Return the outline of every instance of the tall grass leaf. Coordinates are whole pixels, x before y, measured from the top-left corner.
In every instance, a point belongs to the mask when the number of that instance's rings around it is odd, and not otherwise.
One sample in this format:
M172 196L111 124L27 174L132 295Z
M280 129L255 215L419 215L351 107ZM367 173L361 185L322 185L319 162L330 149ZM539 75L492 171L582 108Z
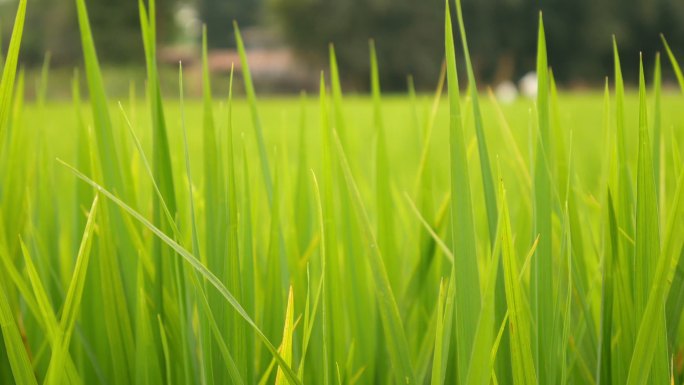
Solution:
M455 329L457 365L456 370L459 384L466 384L467 371L470 365L472 348L481 306L480 287L478 273L470 183L464 131L462 125L456 60L449 4L447 0L445 16L445 41L449 110L451 213L451 222L454 257L455 285Z
M494 358L491 353L493 348L495 335L494 334L496 325L501 323L495 323L495 305L496 287L499 280L498 275L498 270L500 262L500 254L499 225L497 222L497 230L495 234L495 242L491 253L491 257L487 264L485 277L486 281L482 297L482 305L476 331L474 338L470 364L467 375L467 383L484 385L489 384L491 379L494 365Z
M33 372L33 369L27 353L26 347L16 323L6 295L4 287L0 284L0 325L2 332L6 353L14 379L17 384L28 385L37 384L36 378Z
M78 131L77 136L77 143L76 166L88 173L91 171L91 164L89 143L90 143L89 133L82 113L82 104L80 90L79 72L75 69L72 81L72 96L77 127ZM75 200L73 242L74 248L73 252L77 254L81 236L81 230L85 225L86 219L82 212L87 208L88 202L92 201L92 189L80 182L76 182L75 189L76 189Z
M619 251L618 232L614 206L611 193L608 190L607 203L607 239L604 243L604 248L601 266L602 281L601 298L601 314L599 335L598 358L597 364L596 381L597 385L606 384L612 384L612 343L614 288L613 278L614 272L614 262L617 258Z
M225 151L228 163L226 169L228 209L227 217L228 233L228 263L227 270L228 287L238 300L242 302L242 276L240 268L240 254L238 229L240 224L237 203L235 159L235 149L233 143L233 69L231 65L229 84L228 111ZM228 315L228 321L231 328L229 341L237 358L237 362L240 372L245 373L247 370L248 362L245 356L247 351L246 330L237 313L230 311Z
M345 184L334 154L334 144L328 147L333 152L324 158L332 161L330 169L331 194L336 196L331 201L338 201L337 205L328 206L324 201L324 207L337 206L342 215L335 216L339 222L339 229L335 230L332 226L327 226L329 252L336 252L339 247L344 252L354 256L353 261L344 264L349 267L347 274L327 274L328 282L333 286L338 285L339 291L343 290L351 297L356 297L355 305L346 308L346 312L351 327L350 334L331 328L337 340L344 340L348 343L347 334L353 335L360 347L357 361L365 362L364 378L374 378L385 370L385 360L378 359L377 348L382 345L383 334L378 332L380 324L375 311L375 297L362 294L369 289L368 285L349 285L348 282L368 282L368 272L362 255L352 251L362 247L362 240L355 227L349 186ZM331 102L322 119L325 119L328 133L335 131L340 138L344 151L351 151L357 143L353 143L354 135L348 131L344 110L340 75L334 47L331 43L329 51L331 92ZM329 257L327 267L331 272L340 270L335 259ZM342 344L335 342L336 355L343 356L348 351ZM328 187L327 176L322 173L321 180L324 190ZM351 170L361 167L355 163L355 159L349 159ZM340 304L345 300L343 295L335 293ZM377 320L375 329L366 325L373 320ZM347 378L354 375L350 372L344 374ZM378 79L377 86L379 96L380 87ZM351 372L352 367L342 368ZM377 156L370 160L375 162ZM332 135L325 134L329 139Z
M665 48L669 59L676 76L677 80L682 92L684 92L684 76L682 72L681 68L666 39L661 33L661 39L663 44Z
M32 316L38 321L39 326L46 335L50 345L55 345L59 328L59 323L55 314L51 311L43 311L42 302L39 306L38 297L46 301L47 295L41 283L40 286L30 286L26 283L17 269L9 258L6 248L0 250L0 258L2 261L4 270L14 285L18 293L22 296L27 308ZM66 356L66 364L62 367L69 381L73 383L81 383L80 377L76 370L74 363L69 355ZM30 350L28 345L21 347ZM3 240L0 245L7 244Z
M662 75L660 53L657 52L654 67L654 78L653 82L654 102L654 110L653 127L651 135L652 147L652 156L653 162L656 193L659 203L659 211L662 215L663 209L663 196L662 185L665 179L661 169L663 163L661 158L662 136Z
M320 79L319 102L321 138L321 155L322 167L321 182L322 214L324 223L331 223L322 229L322 237L325 241L324 255L327 280L324 289L323 338L327 346L325 350L327 365L323 368L324 376L324 383L328 384L332 381L333 365L341 359L342 355L346 350L346 331L334 327L336 321L346 319L341 307L343 300L340 284L339 258L337 253L338 243L338 237L336 229L332 224L336 223L334 188L334 173L336 169L333 137L333 130L330 124L329 109L324 74L321 72Z
M17 66L26 13L27 0L20 0L17 11L10 41L7 53L2 70L2 77L0 81L0 134L2 134L10 114L10 110L12 103L12 98L14 91L14 84L16 76Z
M101 300L109 305L100 309L103 315L106 333L109 344L109 355L111 366L109 373L116 382L126 383L131 381L132 369L134 365L134 340L130 316L135 299L136 264L134 258L137 254L129 235L132 229L121 214L110 205L106 205L106 211L100 217L100 222L107 226L111 226L116 239L110 234L97 244L100 257L98 264ZM130 185L125 183L124 174L125 169L120 162L118 142L115 138L102 76L84 0L76 0L76 6L93 122L96 147L92 154L98 165L93 171L104 184L119 194L126 194Z
M661 258L660 251L660 244L658 207L649 136L643 64L640 60L639 89L639 144L637 178L636 238L635 273L635 308L642 323L646 320L644 313L650 294L653 289L656 270ZM658 354L666 348L662 340L664 329L660 329L665 323L663 311L657 319L649 319L649 325L660 331L651 343L656 343ZM667 370L658 365L662 360L656 360L650 371L651 375L650 381L660 383L667 381ZM630 378L632 375L632 365L630 365ZM635 355L639 353L635 345Z
M156 7L155 0L149 0L149 14L142 0L139 0L139 13L146 60L148 95L151 112L153 160L152 164L153 172L152 179L158 194L154 194L152 198L153 206L153 223L163 231L172 232L176 227L174 220L177 210L176 198L166 122L161 94L160 80L157 71L156 26ZM165 281L178 282L173 279L180 274L184 278L183 265L174 258L172 267L165 264L169 259L170 248L164 246L159 239L155 237L152 248L152 257L158 272L155 277L155 288L152 292L155 309L162 317L162 323L169 324L168 313L164 308L163 295ZM187 310L184 298L184 287L176 287L177 302L182 315L179 319L181 325L180 332L181 352L187 352L187 340L184 314ZM162 347L159 333L154 333L158 352ZM164 368L164 361L160 359L160 365ZM167 211L166 216L161 210ZM164 369L164 374L170 370ZM187 363L187 358L182 361ZM165 382L171 381L165 378ZM170 212L171 218L167 217Z
M329 54L330 76L333 111L335 125L334 126L345 148L348 149L349 143L348 144L347 132L344 115L342 108L342 104L343 98L340 78L339 69L334 46L331 42L329 46Z
M617 196L616 194L617 205L618 225L627 236L633 239L634 237L633 193L632 186L632 180L628 166L627 155L625 125L625 93L619 54L617 46L617 41L614 36L613 41L615 81L615 104L616 108L615 112L616 136L615 141L617 153ZM622 248L625 257L632 258L634 251L633 244L621 237L622 243ZM635 280L634 262L631 260L625 265L631 283ZM624 345L628 346L632 343L629 342Z
M60 160L60 162L79 178L90 185L134 218L176 251L177 255L183 258L196 271L212 285L239 314L250 326L274 357L279 366L284 370L290 383L295 384L299 384L296 375L279 354L276 349L252 319L245 311L241 305L213 273L209 270L193 255L146 219L140 214L103 187L67 164Z
M668 335L668 341L675 341L677 336L681 319L681 310L684 305L684 275L680 273L674 275L672 286L672 290L668 299L666 309L667 313ZM678 81L681 90L684 94L684 76L677 60L663 35L660 36L666 51L669 59ZM672 149L671 154L674 166L671 172L676 176L679 172L681 160L676 139L671 141L671 145ZM679 266L676 268L680 272L684 271L684 258L680 258ZM665 204L664 198L665 191L661 191L661 210ZM666 180L667 170L661 170L664 179ZM662 142L666 142L665 138L663 133ZM663 209L660 214L667 212Z
M680 172L677 182L677 185L664 233L663 241L659 251L660 257L654 272L646 306L640 323L633 354L629 368L629 372L626 383L629 385L649 383L649 374L660 343L662 342L660 335L664 333L663 310L681 254L682 246L684 239L682 220L684 216L684 173Z
M227 227L227 216L224 200L226 195L223 164L220 160L218 136L214 116L210 74L208 62L207 34L205 25L202 34L202 59L203 121L204 187L205 205L205 256L208 268L224 283L229 283L226 275L228 266L227 249L227 241L225 235L225 231ZM213 365L213 361L220 361L220 353L215 345L206 340L208 376L224 376L223 368ZM227 315L225 310L220 304L224 302L219 293L210 290L207 294L211 308L215 311L216 319L219 325L225 325ZM228 330L222 330L224 340L228 335Z
M293 347L294 319L294 293L293 288L291 285L288 294L287 306L285 316L285 322L282 341L279 350L280 354L288 365L291 365L293 356ZM276 374L275 385L283 385L287 384L284 372L279 367Z
M652 282L653 274L659 258L659 234L658 209L654 174L649 137L646 100L643 69L641 64L640 71L639 96L639 144L637 178L636 235L635 276L635 306L639 315L645 308Z
M307 151L309 131L307 133L307 99L306 95L303 91L300 96L300 107L298 148L299 154L297 162L297 171L296 190L293 205L296 216L296 225L298 245L300 250L304 250L312 235L312 231L313 224L310 201L310 183L309 179L310 175Z
M59 328L59 335L52 347L52 354L46 379L46 384L57 384L62 383L62 377L64 374L64 366L68 352L71 339L79 312L81 304L90 258L90 252L95 224L95 218L98 206L98 197L96 196L92 204L88 213L88 217L76 259L74 272L65 297Z
M315 200L318 211L317 219L321 234L320 250L321 266L321 282L319 290L322 293L321 326L322 341L321 342L323 353L322 361L323 367L323 384L328 385L330 381L329 376L329 358L330 356L328 347L330 343L330 333L328 329L328 318L327 309L328 307L326 293L327 284L325 282L324 278L327 271L326 264L328 254L326 250L327 246L324 215L324 212L319 184L314 172L311 170L313 183ZM321 84L324 84L324 79L321 74ZM302 366L304 362L305 355L302 358ZM304 348L306 349L306 344Z
M246 91L256 138L262 170L262 175L269 199L269 203L273 203L273 184L266 146L263 134L261 119L258 111L256 95L250 71L245 48L237 22L235 20L233 24L236 42L242 66L242 74Z
M244 380L241 376L237 366L222 335L220 327L217 323L203 289L194 271L190 275L190 279L198 294L199 299L198 302L202 310L203 316L207 317L211 330L211 332L217 345L231 380L236 384L244 384Z
M40 108L44 108L47 95L49 75L50 71L51 54L48 50L45 54L42 66L41 68L40 77L36 85L36 103Z
M464 55L469 89L473 111L473 115L477 140L480 164L480 168L483 186L487 216L487 224L489 232L490 244L494 244L497 218L496 196L487 143L484 128L482 113L479 100L478 90L469 51L461 4L461 0L456 0L456 9L459 28ZM502 318L504 313L497 313L497 320ZM501 312L501 308L496 311Z
M183 135L183 144L184 152L185 170L188 188L188 201L190 213L191 242L193 255L196 255L199 260L202 260L200 249L200 244L197 226L197 215L195 207L195 199L193 191L193 182L190 161L187 130L185 122L184 84L182 63L179 63L179 76L178 80L179 86L179 107L181 128ZM200 343L200 350L206 353L205 346ZM198 342L194 340L195 344Z
M443 356L445 352L444 346L445 340L448 344L448 338L444 339L445 321L445 312L447 297L447 283L442 279L440 282L440 287L438 300L436 305L437 307L437 324L435 332L435 339L431 380L431 385L442 385L444 378L445 368L443 367L444 361ZM448 348L446 352L448 353Z
M461 0L456 0L456 9L464 56L473 112L480 164L480 168L483 188L490 244L493 245L496 241L496 228L498 221L498 216L494 180L492 174L488 148L485 133L477 86L469 50L462 10ZM507 334L502 337L502 348L501 357L497 360L498 378L504 381L511 381L511 373L509 349L509 338ZM503 275L499 274L496 283L496 292L494 306L495 311L494 320L495 325L501 323L507 311L506 308L504 282ZM499 265L497 270L503 270L501 258L497 258Z
M393 223L392 219L394 209L392 201L391 180L391 169L388 157L385 129L382 116L381 95L377 56L374 40L369 41L371 77L371 91L373 103L373 119L376 136L375 161L375 179L376 197L375 206L377 210L377 236L378 246L384 255L384 261L392 288L396 291L402 279L401 264L399 263L400 257L395 246Z
M95 136L98 147L98 153L107 155L102 161L102 172L105 183L116 190L122 190L122 176L119 169L119 160L117 154L107 100L99 64L88 18L85 0L75 0L77 11L88 86L96 135Z
M386 342L395 377L400 382L410 384L416 383L411 363L408 344L397 304L389 280L382 255L375 237L372 231L371 224L363 204L360 192L353 177L339 138L334 136L338 159L343 172L345 180L352 195L352 202L354 210L359 221L360 229L370 253L368 261L372 275Z
M164 366L166 369L165 377L168 385L173 384L172 379L171 368L172 368L171 364L168 339L166 329L161 318L161 315L157 314L158 325L161 341L164 360Z
M505 285L509 318L509 332L511 339L511 359L514 384L538 384L534 364L532 349L532 342L530 330L531 320L528 312L523 284L519 277L522 272L518 265L518 259L515 253L511 228L510 216L504 188L501 184L500 191L501 201L502 229L501 233L502 241L502 256L504 268Z
M553 297L553 249L552 245L553 237L552 217L553 213L551 177L549 173L550 168L548 155L550 150L550 130L549 81L545 37L543 21L540 13L537 59L537 74L538 78L537 107L538 130L540 134L537 138L534 174L534 191L535 207L534 211L535 225L535 233L539 235L539 245L533 262L531 279L532 295L533 322L537 328L535 335L534 350L537 373L540 383L556 383L556 359L553 354L556 350L553 329L553 321L556 310Z

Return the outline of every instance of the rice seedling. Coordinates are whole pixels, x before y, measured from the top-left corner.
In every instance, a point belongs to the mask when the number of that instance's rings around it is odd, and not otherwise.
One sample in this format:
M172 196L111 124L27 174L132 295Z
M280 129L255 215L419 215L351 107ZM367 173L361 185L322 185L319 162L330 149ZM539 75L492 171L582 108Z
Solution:
M227 93L219 103L208 61L206 35L202 45L202 101L185 100L182 64L176 85L161 82L157 60L155 0L138 2L147 76L145 101L118 102L106 94L85 0L76 0L88 101L80 95L81 74L74 71L72 104L48 101L50 55L46 55L35 103L24 101L24 74L17 69L27 0L20 0L8 51L3 54L0 94L0 347L0 384L120 384L372 384L377 383L426 384L619 384L682 383L684 273L684 170L682 166L684 79L677 59L681 53L662 37L664 56L657 55L650 86L642 58L620 57L617 38L613 37L614 71L603 92L571 94L558 89L546 54L553 41L539 16L536 70L538 97L500 106L494 96L482 97L477 86L460 0L445 2L444 66L432 95L417 94L409 76L407 96L383 95L380 81L383 68L372 39L369 45L370 97L344 95L334 45L329 46L329 68L321 72L318 97L259 99L249 68L249 53L234 23L245 95L234 92L232 70ZM631 91L622 77L621 60L641 60L638 88ZM682 89L674 93L662 85L671 70ZM178 98L163 98L162 89L178 90ZM460 80L468 81L465 95L460 94ZM462 58L465 76L458 77Z

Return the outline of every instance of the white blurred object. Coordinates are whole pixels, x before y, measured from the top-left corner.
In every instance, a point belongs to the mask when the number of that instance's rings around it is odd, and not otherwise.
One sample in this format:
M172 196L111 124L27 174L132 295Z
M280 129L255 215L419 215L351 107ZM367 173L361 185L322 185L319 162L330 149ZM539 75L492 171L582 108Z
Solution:
M174 14L176 24L186 35L194 38L201 35L202 25L198 12L195 6L188 4L182 4L176 11L175 16Z
M510 80L506 80L497 85L495 89L495 93L496 97L501 103L508 104L513 103L517 99L518 95L518 91L514 83Z
M538 84L537 75L535 71L530 71L521 78L519 82L519 88L521 93L525 96L531 98L535 98L537 95L537 90Z

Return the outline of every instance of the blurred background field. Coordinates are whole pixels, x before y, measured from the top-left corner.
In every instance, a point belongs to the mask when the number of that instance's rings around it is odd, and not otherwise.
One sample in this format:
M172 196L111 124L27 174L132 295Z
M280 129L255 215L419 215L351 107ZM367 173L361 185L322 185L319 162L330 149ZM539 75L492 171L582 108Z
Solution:
M590 207L596 195L602 194L600 180L603 176L599 169L606 146L604 132L598 129L603 123L603 95L599 92L561 93L559 116L563 136L573 139L568 145L575 157L576 188L583 191L586 202ZM299 153L305 150L311 165L320 165L320 112L317 97L309 96L306 103L306 149L299 148L301 118L300 100L296 98L263 97L258 101L266 145L284 179L293 189ZM420 161L422 126L430 113L432 96L419 96L415 106L406 96L390 96L383 98L382 112L386 127L390 161L398 171L393 174L396 192L411 191ZM509 104L494 103L491 96L483 94L481 100L483 118L494 168L499 159L511 159L513 147L501 133L503 123L511 129L516 147L520 149L526 163L531 164L530 148L535 137L530 131L535 112L534 100L522 97ZM59 158L71 163L75 160L78 133L70 128L78 123L71 103L57 102L42 106L28 105L21 117L22 125L39 152L45 152L46 159ZM354 96L345 98L344 113L347 119L350 154L366 154L373 151L375 136L372 104L369 97ZM148 154L152 152L152 136L147 105L140 100L141 96L134 96L133 102L127 97L111 104L113 123L124 133L126 124L118 106L120 102ZM443 99L436 112L431 142L430 158L436 170L449 168L448 125L449 119L447 101ZM184 170L183 148L178 101L169 100L165 102L171 159L174 170ZM258 151L252 137L253 128L248 103L238 99L233 106L233 129L235 143L244 143L251 157ZM664 96L662 102L662 126L672 133L674 142L684 142L684 131L676 128L684 126L684 115L680 113L681 96L673 93ZM202 105L198 102L186 102L185 110L191 159L202 159L201 125L192 122L201 122L203 117ZM464 98L464 115L471 172L474 178L479 178L475 135L469 98ZM638 120L638 98L636 93L629 93L625 101L626 132L636 132ZM73 187L73 175L58 164L50 162L56 185L69 189ZM438 172L434 174L435 198L438 202L448 192L448 173ZM374 176L373 168L352 157L352 163L361 181L372 181ZM215 101L216 120L221 123L227 120L227 102L218 97ZM129 165L135 175L144 172L138 154L132 154ZM509 160L499 163L503 175L511 175L516 168ZM203 175L202 161L191 162L194 175ZM637 148L637 135L628 135L626 139L627 148ZM515 183L508 183L513 196L526 193ZM637 164L637 151L631 151L626 155L630 164ZM150 191L140 191L139 202L149 202ZM81 111L87 122L90 118L90 108L85 103ZM362 188L370 195L374 186L362 184ZM254 172L254 185L261 185L259 174ZM71 192L64 191L60 195L70 200ZM667 155L665 162L669 166L673 159ZM483 201L473 206L482 209ZM129 137L123 142L133 145ZM255 188L254 194L264 193ZM673 193L674 184L667 189Z
M231 22L235 19L242 28L258 90L262 93L289 93L317 88L317 73L327 66L328 44L335 43L345 91L363 93L369 91L368 39L375 38L379 59L381 80L384 90L396 92L406 90L406 76L412 75L418 90L432 90L443 58L443 0L159 0L158 27L160 77L175 79L178 61L183 61L188 73L188 94L194 96L200 95L199 49L202 25L206 25L209 45L209 62L219 93L228 88L225 79L233 62L240 73ZM636 0L577 0L573 1L463 0L463 8L478 85L494 87L506 81L517 82L526 73L534 69L537 13L541 9L548 23L549 62L560 85L572 90L601 87L604 77L612 73L612 35L616 35L623 57L623 70L629 84L634 85L638 69L638 53L643 51L646 68L651 68L656 52L662 50L659 34L664 34L677 53L684 44L684 2L677 0L640 1ZM27 29L22 47L21 60L27 71L27 84L35 85L46 52L50 52L51 84L48 97L68 98L72 68L82 64L74 3L69 0L36 0L29 3L27 13ZM108 92L113 96L127 95L130 83L144 90L144 59L136 0L88 0L98 54L104 66ZM0 0L0 32L8 37L17 0ZM664 71L665 85L672 84L671 71ZM35 95L31 86L27 88L27 96Z

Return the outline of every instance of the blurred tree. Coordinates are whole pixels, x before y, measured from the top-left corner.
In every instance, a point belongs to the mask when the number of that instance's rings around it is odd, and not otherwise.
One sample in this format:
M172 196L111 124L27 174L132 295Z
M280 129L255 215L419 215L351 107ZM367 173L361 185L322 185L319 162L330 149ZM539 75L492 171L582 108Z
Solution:
M39 64L47 51L52 52L52 63L56 65L70 65L80 61L80 49L75 4L74 0L33 0L28 2L27 15L27 28L25 32L22 47L22 58L26 64ZM91 24L100 60L111 63L142 62L144 59L137 0L86 0ZM157 8L158 40L162 42L170 38L173 33L173 13L175 0L156 0ZM3 26L11 27L12 20L2 18ZM13 15L15 10L2 14ZM11 8L15 8L15 1L11 1Z
M663 32L674 47L684 45L684 2L680 0L535 0L462 0L463 9L470 48L478 78L486 82L496 82L507 79L516 79L535 66L538 11L543 11L549 49L549 61L558 80L568 83L576 80L600 85L604 76L612 74L612 34L617 36L626 77L636 79L639 52L643 52L648 66L657 51L663 50L658 34ZM405 87L405 76L410 73L414 75L417 84L424 87L433 86L443 54L443 0L274 0L269 3L288 41L304 56L323 66L327 61L327 43L335 43L341 70L349 82L367 88L368 58L367 38L375 38L383 80L383 87L397 90Z
M200 18L207 28L207 40L208 46L213 48L226 47L235 47L235 41L233 37L233 28L232 24L233 20L237 21L241 28L252 26L258 22L262 5L262 0L200 0L199 5Z

